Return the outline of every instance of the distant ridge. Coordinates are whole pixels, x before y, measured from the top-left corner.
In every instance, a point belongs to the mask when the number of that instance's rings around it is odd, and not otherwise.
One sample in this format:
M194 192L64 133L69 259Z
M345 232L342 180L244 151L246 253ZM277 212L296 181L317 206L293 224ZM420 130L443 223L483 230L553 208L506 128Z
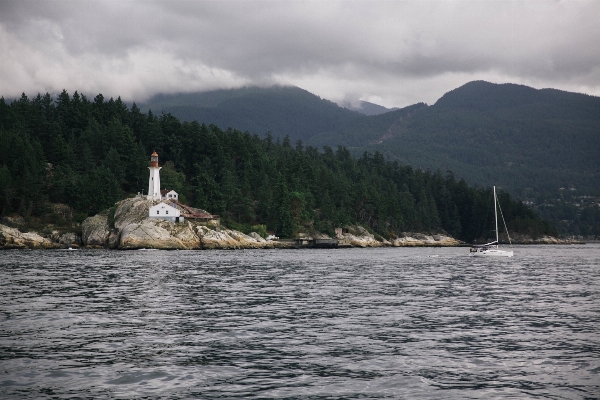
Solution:
M578 119L600 119L598 111L599 97L553 89L537 89L522 85L512 84L495 84L484 81L473 81L446 93L433 105L437 109L467 109L485 112L491 112L503 110L511 110L521 116L543 118L549 117L548 112L553 113L553 118Z
M356 155L366 151L379 151L391 158L418 168L451 170L471 183L488 186L493 184L501 186L518 195L527 188L539 193L555 191L560 187L576 187L584 194L600 194L600 97L549 89L537 89L517 84L495 84L483 81L473 81L446 93L432 106L410 106L397 111L375 116L364 116L336 131L313 139L314 143L331 146L337 144L352 146Z
M150 109L155 113L169 113L184 121L196 121L207 124L214 124L222 129L233 128L262 135L269 132L275 137L283 138L288 135L292 141L301 140L305 141L314 136L338 129L362 114L343 108L332 102L321 98L305 90L291 86L274 86L272 87L249 87L206 92L155 96L145 103L137 104L143 112Z

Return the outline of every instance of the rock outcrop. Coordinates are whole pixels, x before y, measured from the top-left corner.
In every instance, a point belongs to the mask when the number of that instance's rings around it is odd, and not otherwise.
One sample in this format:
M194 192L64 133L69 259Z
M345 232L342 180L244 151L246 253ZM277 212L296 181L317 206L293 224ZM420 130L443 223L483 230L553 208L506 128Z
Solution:
M93 248L101 248L107 246L110 230L108 224L108 214L98 214L84 220L81 225L82 237L82 242L86 247Z
M393 247L437 247L458 246L464 243L449 236L439 234L431 235L427 235L419 233L403 233L399 236L391 240L387 240L381 237L376 237L361 226L350 226L343 229L343 233L339 233L335 236L339 241L339 247L380 247L384 246Z
M440 247L459 246L465 243L445 235L427 235L419 233L403 233L401 237L396 238L390 242L393 247Z
M255 232L253 232L249 235L233 230L222 229L216 230L211 229L205 226L197 226L197 235L201 238L202 248L207 249L255 249L272 248L277 247L277 243L263 238Z
M24 233L15 228L12 228L5 225L0 225L0 248L7 249L51 249L65 247L59 243L54 242L47 238L45 238L34 232Z
M82 237L85 247L101 247L119 249L138 249L143 248L188 250L189 249L237 249L260 248L273 248L276 243L264 239L254 232L250 236L237 231L210 227L191 220L180 223L174 223L155 218L149 218L148 214L150 207L156 203L143 197L135 197L118 202L108 213L98 215L86 219L82 225Z
M58 231L54 230L50 236L50 239L54 242L58 243L66 247L72 247L77 248L81 246L81 237L75 233L71 232L63 233L62 234Z
M342 233L337 235L336 237L339 241L339 246L342 247L381 247L389 244L389 242L382 240L377 240L374 235L370 233L364 228L360 226L354 226L349 229L347 233Z
M120 249L135 249L144 248L167 249L179 249L183 250L192 249L196 249L200 247L200 241L197 235L194 234L193 229L190 223L176 224L156 219L152 219L148 218L138 223L131 223L125 226L120 233L120 238L116 247Z
M511 237L512 244L576 244L580 244L585 243L578 240L565 238L557 238L549 236L543 236L536 238L529 236L529 235L517 234ZM500 238L500 243L508 244L509 243L505 236Z

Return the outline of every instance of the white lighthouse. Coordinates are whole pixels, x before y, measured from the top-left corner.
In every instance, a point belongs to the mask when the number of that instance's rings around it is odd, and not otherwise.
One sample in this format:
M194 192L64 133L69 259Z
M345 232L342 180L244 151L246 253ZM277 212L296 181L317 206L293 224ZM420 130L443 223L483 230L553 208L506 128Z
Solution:
M151 200L161 200L161 193L160 176L159 172L161 168L158 165L158 154L154 151L151 156L150 164L149 168L150 172L149 179L149 186L148 191L147 198Z

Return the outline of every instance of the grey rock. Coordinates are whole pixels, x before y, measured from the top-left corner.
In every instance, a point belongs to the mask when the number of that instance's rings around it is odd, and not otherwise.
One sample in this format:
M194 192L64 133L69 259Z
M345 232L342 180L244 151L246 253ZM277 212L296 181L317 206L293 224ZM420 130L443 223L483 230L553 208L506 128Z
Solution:
M77 247L81 245L81 237L76 234L72 232L68 232L63 234L58 237L58 242L64 245L72 247L75 246Z
M85 246L92 247L106 247L110 233L110 230L108 224L108 216L99 214L88 218L83 221L81 226L82 234L82 241Z
M266 239L262 238L259 234L255 232L251 232L249 235L257 241L263 243L263 242L267 242Z
M13 228L0 224L0 248L5 249L51 249L64 247L60 244L56 243L33 232L24 233L15 228Z

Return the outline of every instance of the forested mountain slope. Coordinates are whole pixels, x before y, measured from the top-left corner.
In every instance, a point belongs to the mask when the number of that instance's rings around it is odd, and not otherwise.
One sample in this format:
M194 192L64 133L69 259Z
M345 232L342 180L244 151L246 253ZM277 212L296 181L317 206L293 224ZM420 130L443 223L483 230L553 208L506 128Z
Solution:
M381 115L360 117L336 132L311 139L311 143L323 145L340 144L353 147L353 153L359 154L366 150L379 151L389 157L417 168L451 170L458 176L473 184L484 185L496 184L524 198L529 190L541 196L556 192L559 187L576 188L581 194L600 195L600 98L586 95L550 89L537 90L529 87L511 84L499 84L477 81L469 83L446 94L432 106L417 105Z
M341 128L362 114L339 106L331 101L325 100L300 88L288 86L276 86L266 88L252 87L196 93L169 95L158 95L146 102L138 104L142 111L152 110L154 114L169 113L183 121L197 121L208 125L213 124L222 129L233 128L263 136L269 131L276 139L288 136L293 143L299 140L305 141L316 135Z
M149 154L155 150L160 155L162 188L175 189L187 204L221 215L224 224L237 226L261 224L283 236L291 237L298 232L314 229L329 233L341 225L358 223L385 237L392 237L404 231L436 232L445 231L465 241L492 236L485 221L491 219L491 190L474 188L448 174L425 172L387 160L380 153L364 154L357 159L345 148L317 150L285 139L280 142L235 130L223 130L214 125L183 122L169 114L142 113L137 106L127 107L120 99L107 101L100 94L91 101L76 92L71 96L65 90L55 100L48 94L30 99L23 95L19 100L9 103L0 98L0 215L17 213L28 218L52 215L49 203L64 203L75 209L80 220L112 205L117 200L147 189ZM554 232L532 211L503 192L499 199L511 231L539 235Z

